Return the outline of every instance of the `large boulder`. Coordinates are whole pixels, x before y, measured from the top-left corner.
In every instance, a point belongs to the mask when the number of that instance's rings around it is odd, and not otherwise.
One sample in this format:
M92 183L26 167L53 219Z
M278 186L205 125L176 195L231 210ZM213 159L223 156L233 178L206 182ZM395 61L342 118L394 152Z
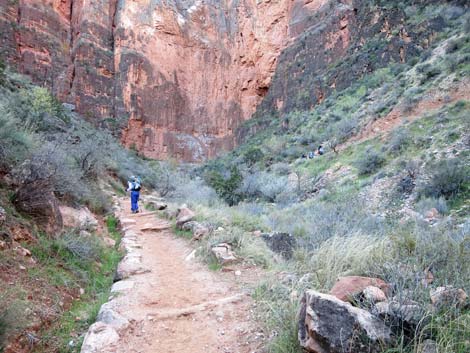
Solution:
M64 227L75 228L92 231L96 230L98 226L98 221L91 211L86 207L82 207L78 209L66 206L60 206L59 208L63 221Z
M192 221L196 214L185 205L182 205L178 210L178 212L176 218L176 224L177 228L182 229L183 224L188 223L186 222Z
M59 207L59 202L48 185L42 182L31 182L21 186L15 194L13 199L13 203L17 210L33 217L38 223L41 226L48 231L53 232L60 230L62 228L63 224L62 216Z
M286 233L273 233L269 234L263 234L262 237L272 251L281 255L286 259L290 259L293 255L293 251L296 246L296 241L294 237L290 234Z
M305 292L301 300L301 307L299 315L298 335L301 346L308 352L315 353L358 353L362 352L373 353L380 352L391 340L391 332L384 322L365 310L354 307L348 303L340 300L334 296L310 290Z
M349 276L345 277L341 277L334 285L330 292L330 294L334 296L343 301L355 302L357 296L362 294L366 288L371 286L379 289L384 292L385 295L389 293L390 287L386 282L378 278L374 278L357 276ZM382 300L376 300L379 301L384 301Z

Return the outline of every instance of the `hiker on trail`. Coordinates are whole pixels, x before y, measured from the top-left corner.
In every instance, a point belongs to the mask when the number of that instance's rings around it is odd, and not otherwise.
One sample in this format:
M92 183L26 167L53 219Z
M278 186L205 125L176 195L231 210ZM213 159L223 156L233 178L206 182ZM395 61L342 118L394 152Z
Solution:
M318 148L318 155L323 155L324 153L324 149L322 145L321 144Z
M131 197L131 209L132 213L138 213L139 211L138 203L141 187L141 182L139 177L131 176L130 180L128 182L128 187L127 191L130 191Z
M308 158L311 159L313 159L315 155L313 151L310 151L308 154Z

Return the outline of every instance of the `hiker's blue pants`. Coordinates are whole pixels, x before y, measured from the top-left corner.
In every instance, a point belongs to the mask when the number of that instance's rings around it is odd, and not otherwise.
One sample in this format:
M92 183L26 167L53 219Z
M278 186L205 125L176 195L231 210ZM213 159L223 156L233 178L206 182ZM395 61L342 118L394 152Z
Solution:
M137 211L138 209L139 191L131 191L131 210L133 211Z

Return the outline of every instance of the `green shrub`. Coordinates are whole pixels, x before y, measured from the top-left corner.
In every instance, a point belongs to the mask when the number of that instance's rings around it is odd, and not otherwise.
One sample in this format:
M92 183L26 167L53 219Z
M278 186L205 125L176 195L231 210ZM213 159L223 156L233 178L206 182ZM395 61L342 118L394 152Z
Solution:
M236 204L241 200L241 196L237 192L237 190L240 186L243 180L242 176L240 172L236 166L232 166L229 173L229 177L224 177L221 173L217 171L213 171L208 174L207 178L209 185L213 187L218 195L226 202L230 205Z
M411 137L410 136L409 132L405 129L398 129L393 132L391 137L387 145L387 147L390 152L397 153L403 152L410 144Z
M5 73L6 65L3 59L1 57L0 60L0 85L3 85L5 81L6 78Z
M251 166L260 161L261 161L264 156L264 155L260 148L256 147L251 147L246 151L244 152L243 157L245 161L245 163L249 166Z
M443 197L447 199L452 199L461 193L468 192L470 179L470 167L464 163L455 158L441 160L428 166L427 171L430 178L421 180L420 184L419 193L421 197L432 197L436 198Z
M386 160L384 154L373 149L369 149L361 155L356 161L356 166L358 170L358 175L369 175L375 172L384 165Z
M18 127L19 123L14 120L9 114L5 112L2 105L0 105L0 169L8 170L25 158L32 147L33 143L33 137L29 134Z

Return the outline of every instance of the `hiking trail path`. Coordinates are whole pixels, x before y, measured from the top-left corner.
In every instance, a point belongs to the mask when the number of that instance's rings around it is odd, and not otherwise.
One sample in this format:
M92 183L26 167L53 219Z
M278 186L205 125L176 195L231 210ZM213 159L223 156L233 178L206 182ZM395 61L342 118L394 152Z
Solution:
M112 310L98 316L98 321L90 328L82 348L82 352L145 353L251 353L262 352L264 337L253 318L253 302L241 282L234 273L213 272L189 255L193 251L185 240L175 236L168 221L158 218L156 212L144 211L135 215L130 212L130 204L128 198L118 198L119 209L116 214L120 221L123 229L123 237L120 245L128 251L122 262L129 264L133 270L129 277L115 283L113 287L111 300L102 307Z

